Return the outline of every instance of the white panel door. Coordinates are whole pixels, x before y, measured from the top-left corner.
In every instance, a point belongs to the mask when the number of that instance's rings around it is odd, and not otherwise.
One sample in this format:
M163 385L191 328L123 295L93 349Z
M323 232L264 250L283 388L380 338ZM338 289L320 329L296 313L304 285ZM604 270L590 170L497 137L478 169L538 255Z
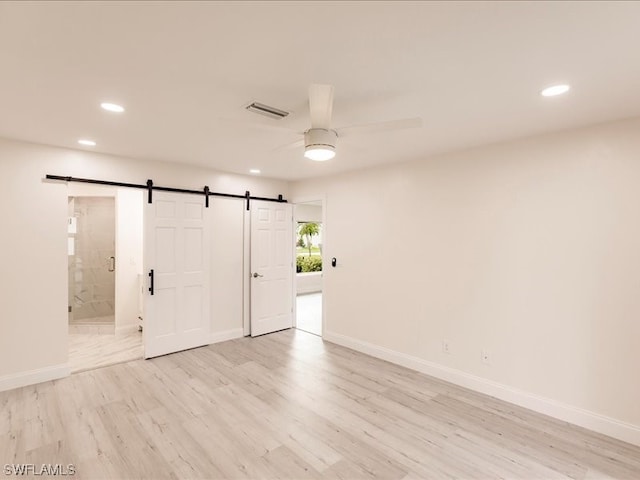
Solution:
M291 204L260 201L251 201L251 336L256 336L293 327L293 316L292 312L293 292L293 221Z
M144 318L143 322L144 356L150 358L204 345L210 344L210 275L209 224L203 196L153 191L153 202L145 206L144 259L147 288L144 298ZM153 292L149 291L153 282Z

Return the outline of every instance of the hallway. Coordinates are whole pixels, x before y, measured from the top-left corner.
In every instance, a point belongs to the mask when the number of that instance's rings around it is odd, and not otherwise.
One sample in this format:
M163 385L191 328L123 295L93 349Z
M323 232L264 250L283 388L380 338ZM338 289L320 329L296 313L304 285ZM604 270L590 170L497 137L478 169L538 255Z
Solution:
M296 328L322 337L322 293L312 293L310 294L298 295L296 298Z

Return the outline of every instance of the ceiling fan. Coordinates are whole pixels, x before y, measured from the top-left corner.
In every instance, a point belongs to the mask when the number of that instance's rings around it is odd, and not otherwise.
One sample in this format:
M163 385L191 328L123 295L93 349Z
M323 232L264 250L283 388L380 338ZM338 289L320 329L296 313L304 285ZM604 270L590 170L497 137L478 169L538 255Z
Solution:
M333 85L313 84L309 88L309 100L311 127L304 132L305 158L316 161L324 161L332 159L335 155L337 139L354 134L372 133L382 131L422 127L422 121L419 117L394 121L352 126L332 129L331 123L333 104L334 89Z
M325 161L334 158L336 151L337 139L356 134L362 134L421 127L423 122L420 117L337 128L332 128L331 122L333 105L334 89L333 85L319 84L312 84L309 88L309 102L311 127L305 131L303 139L277 149L283 149L298 148L303 145L305 149L304 156L309 159L316 161Z

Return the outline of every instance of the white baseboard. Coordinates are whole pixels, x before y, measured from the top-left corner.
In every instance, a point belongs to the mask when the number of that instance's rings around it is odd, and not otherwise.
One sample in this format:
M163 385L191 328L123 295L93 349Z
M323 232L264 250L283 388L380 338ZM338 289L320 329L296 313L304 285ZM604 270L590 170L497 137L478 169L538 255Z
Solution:
M0 391L4 391L61 378L66 377L70 375L70 368L67 363L59 365L8 375L0 377Z
M234 339L243 337L243 328L235 328L237 329L225 330L227 331L213 332L211 333L210 342L212 344Z
M592 430L629 443L640 446L640 426L624 422L602 415L540 396L429 361L332 332L325 332L322 339L393 363L478 392L483 393L551 417Z

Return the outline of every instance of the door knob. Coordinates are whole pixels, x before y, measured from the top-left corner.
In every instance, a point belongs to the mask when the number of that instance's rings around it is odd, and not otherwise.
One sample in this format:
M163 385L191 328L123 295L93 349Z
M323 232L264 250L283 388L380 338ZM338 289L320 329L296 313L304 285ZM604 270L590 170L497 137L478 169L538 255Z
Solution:
M253 278L263 277L263 275L259 274L256 272L253 273Z

